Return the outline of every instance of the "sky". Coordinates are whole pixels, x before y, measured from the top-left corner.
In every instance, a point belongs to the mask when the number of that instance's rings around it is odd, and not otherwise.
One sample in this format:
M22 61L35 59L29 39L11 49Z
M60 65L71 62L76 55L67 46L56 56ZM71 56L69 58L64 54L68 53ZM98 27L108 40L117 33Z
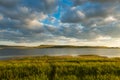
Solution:
M34 46L46 44L53 45L69 45L90 46L113 46L120 47L120 0L0 0L0 45L15 45L30 46Z

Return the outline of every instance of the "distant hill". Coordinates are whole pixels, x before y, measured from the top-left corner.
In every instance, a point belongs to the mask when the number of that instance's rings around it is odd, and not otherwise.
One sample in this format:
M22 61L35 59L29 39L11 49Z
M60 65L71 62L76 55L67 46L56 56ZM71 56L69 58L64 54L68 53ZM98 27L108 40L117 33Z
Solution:
M0 45L0 49L9 48L17 48L20 49L29 48L31 47L21 46L16 46L4 45Z
M4 45L0 45L0 49L7 48L16 48L20 49L18 48L23 49L24 49L28 48L26 49L31 48L107 48L110 49L108 48L112 49L110 48L116 49L120 49L120 47L114 47L100 46L82 46L68 45L42 45L34 47L30 47L22 46L14 46Z
M80 46L68 45L41 45L36 47L37 48L120 48L118 47L113 47L101 46Z

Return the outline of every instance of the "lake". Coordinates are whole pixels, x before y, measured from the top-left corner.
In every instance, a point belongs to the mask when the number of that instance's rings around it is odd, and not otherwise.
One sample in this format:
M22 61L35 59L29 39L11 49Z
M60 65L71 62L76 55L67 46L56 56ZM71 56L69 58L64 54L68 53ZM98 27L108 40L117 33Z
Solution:
M32 48L28 49L23 49L9 48L3 48L5 49L0 49L0 59L6 59L14 57L30 56L41 56L46 55L53 56L70 55L74 56L81 55L86 55L93 54L102 56L113 57L120 57L120 49L110 49L96 48L50 48L38 49L34 48L30 49Z

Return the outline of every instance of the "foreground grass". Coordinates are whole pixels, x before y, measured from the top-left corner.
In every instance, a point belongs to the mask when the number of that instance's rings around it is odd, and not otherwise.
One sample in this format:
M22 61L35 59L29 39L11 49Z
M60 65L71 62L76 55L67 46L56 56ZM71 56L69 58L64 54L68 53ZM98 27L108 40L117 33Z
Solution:
M47 56L43 56L41 57L29 57L17 59L10 60L0 61L0 80L120 80L120 58L110 58L95 56L76 56L78 57L65 56L53 57Z

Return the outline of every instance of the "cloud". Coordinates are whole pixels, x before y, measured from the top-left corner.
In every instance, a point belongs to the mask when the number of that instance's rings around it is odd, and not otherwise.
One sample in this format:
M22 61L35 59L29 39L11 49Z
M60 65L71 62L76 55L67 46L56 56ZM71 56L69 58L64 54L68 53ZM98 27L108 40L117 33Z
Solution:
M74 5L74 6L81 5L87 2L98 3L103 3L101 4L106 3L113 3L117 2L115 3L120 2L120 0L72 0Z
M61 20L63 23L70 24L80 24L82 25L82 29L81 29L79 34L77 36L77 31L71 31L74 32L74 38L80 39L91 40L89 41L99 39L100 41L100 39L105 37L105 40L107 35L107 37L116 38L120 37L119 34L120 29L119 28L119 24L118 26L120 20L120 16L118 16L120 12L119 11L120 6L118 4L119 0L115 0L114 2L111 0L107 1L109 0L103 0L105 1L101 0L73 0L73 6L69 7L71 8L67 10L62 14ZM76 14L77 11L82 12L84 14L84 18L80 15ZM76 25L74 25L74 27L79 27ZM75 19L74 17L75 15ZM72 30L74 30L73 28ZM71 36L73 36L72 34Z
M96 18L98 18L96 19L101 18L105 18L111 15L114 16L119 14L118 10L120 7L118 3L110 3L108 2L100 4L102 3L88 3L87 2L83 5L80 5L74 6L67 10L62 14L61 21L65 23L76 23L77 21L77 23L81 22L82 24L83 21L86 22L84 21L88 22L86 20L90 19L93 18L91 19ZM87 1L89 2L89 0ZM84 19L85 19L86 19L85 21ZM80 13L82 14L79 14Z
M57 6L57 0L35 0L37 1L31 0L29 0L25 1L27 0L23 0L21 1L22 5L21 3L22 6L27 6L28 7L33 11L41 12L41 11L45 13L51 13L56 10Z
M0 0L0 6L7 8L10 8L16 6L19 1L20 0Z
M44 23L42 23L42 20L46 19L48 16L48 14L52 14L55 10L56 11L58 5L57 4L57 0L35 0L37 1L31 0L0 0L0 40L6 41L23 42L29 42L43 40L48 38L46 37L50 37L49 36L44 28Z
M57 42L64 43L72 43L72 41L75 45L75 42L78 43L82 44L82 41L88 43L86 42L90 42L92 43L96 41L111 41L115 39L120 37L119 35L120 27L120 14L119 16L120 11L120 7L119 2L120 0L72 0L68 1L66 0L62 0L65 2L59 1L61 3L58 3L58 0L0 0L0 41L12 41L18 43L28 43L32 42L49 43L59 43Z
M119 34L120 30L120 22L116 22L118 23L111 23L104 26L99 27L98 29L100 32L100 34L112 37L113 38L119 38L120 36Z
M3 18L3 15L0 14L0 22Z
M74 4L71 8L65 11L61 18L61 21L64 23L70 24L73 23L77 24L81 24L83 27L81 31L82 32L77 35L75 35L76 38L83 39L91 40L91 39L93 40L99 38L99 36L104 36L102 37L106 36L114 38L120 37L119 34L120 29L119 28L119 24L118 26L120 20L119 11L120 7L118 3L119 1L120 0L115 0L113 3L113 0L73 0L73 4ZM75 13L78 11L83 13L85 17L84 18L82 17L78 17L78 14ZM74 10L71 9L74 7ZM73 16L76 16L74 19ZM75 26L73 27L78 27L76 26Z
M76 23L81 21L85 19L86 16L85 15L82 11L78 10L74 7L72 7L72 8L65 12L61 18L61 21L65 23L69 22L70 23Z

